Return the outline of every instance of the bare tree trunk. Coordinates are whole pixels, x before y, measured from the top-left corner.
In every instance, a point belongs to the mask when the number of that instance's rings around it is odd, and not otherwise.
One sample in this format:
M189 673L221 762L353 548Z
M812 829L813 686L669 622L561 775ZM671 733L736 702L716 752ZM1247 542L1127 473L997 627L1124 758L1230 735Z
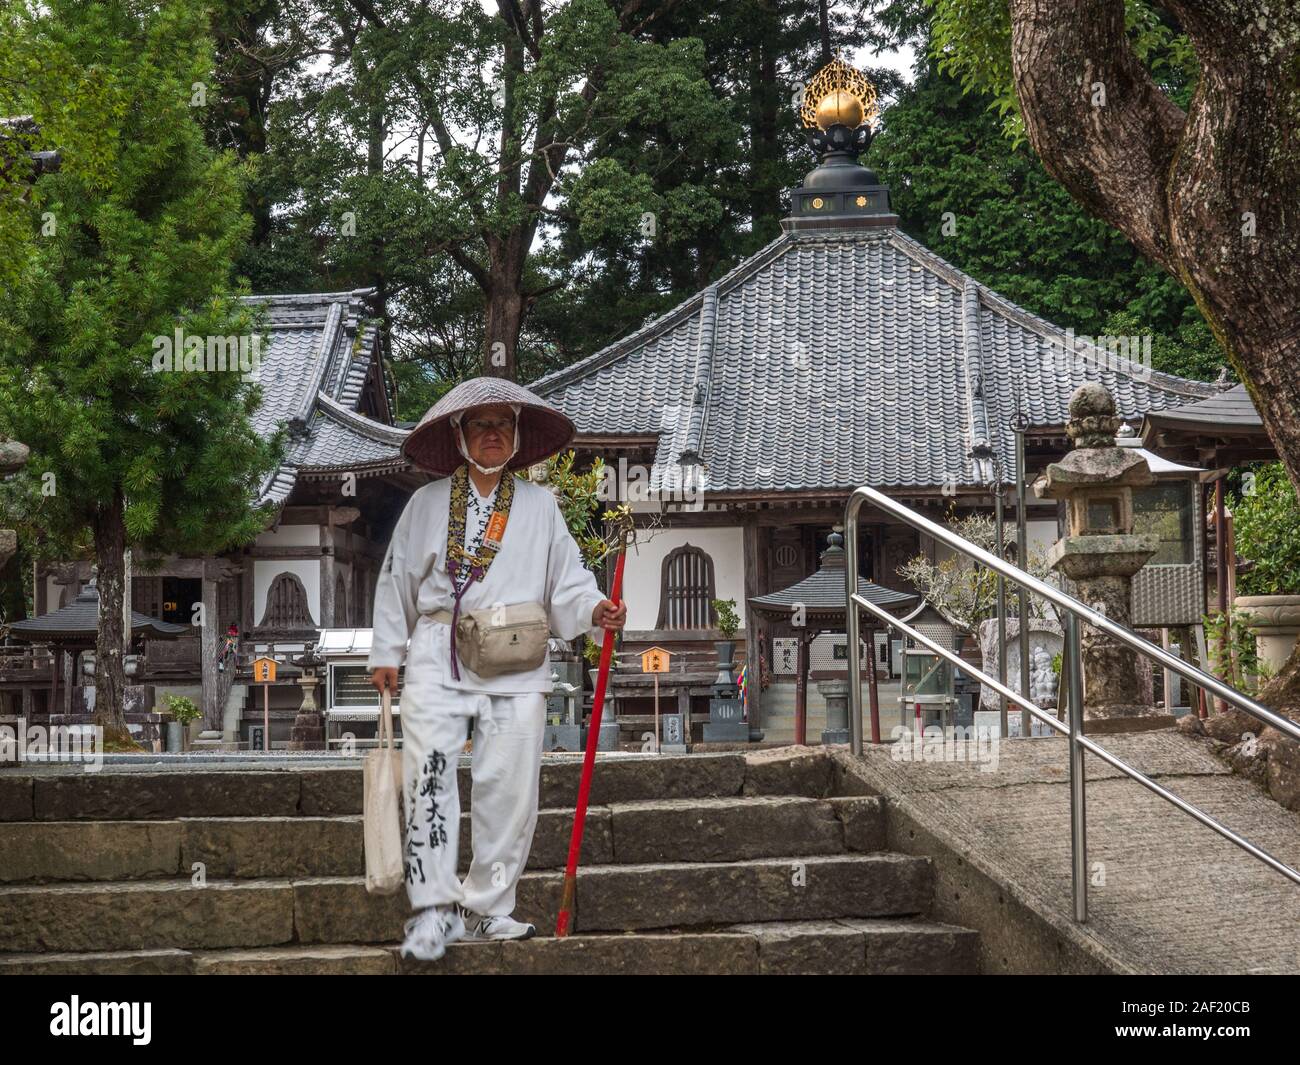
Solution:
M123 608L125 530L123 500L120 490L115 490L110 502L99 510L92 526L97 562L97 585L99 598L95 666L95 724L103 727L105 749L137 748L130 734L124 717Z
M524 291L523 282L525 253L519 233L512 233L506 240L489 243L490 262L485 300L484 374L514 380L517 372L517 348L529 301Z
M1124 0L1011 0L1013 73L1030 141L1046 167L1086 209L1123 231L1145 253L1185 283L1250 393L1296 491L1300 495L1300 272L1295 269L1300 247L1294 200L1300 184L1300 78L1300 9L1264 0L1162 0L1191 40L1201 67L1200 83L1187 115L1166 98L1130 47L1124 29Z

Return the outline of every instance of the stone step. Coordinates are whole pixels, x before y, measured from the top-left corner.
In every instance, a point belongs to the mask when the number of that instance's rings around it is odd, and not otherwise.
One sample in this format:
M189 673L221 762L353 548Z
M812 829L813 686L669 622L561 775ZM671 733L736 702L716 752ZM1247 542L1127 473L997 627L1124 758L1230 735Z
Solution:
M72 954L67 953L0 955L0 975L98 974L107 975L168 974L262 975L479 974L787 974L904 975L977 973L976 932L919 918L763 922L722 926L716 930L573 935L560 939L545 937L498 943L455 943L437 963L400 958L398 944L291 945L204 951L152 950Z
M404 890L388 896L367 895L363 877L317 877L298 879L209 880L200 886L189 879L0 886L0 951L19 953L238 948L304 943L382 943L400 940L410 907ZM930 912L932 885L930 859L881 852L847 855L772 857L733 862L695 862L593 866L579 872L573 929L584 932L637 930L755 922L922 915ZM553 931L563 887L563 872L526 872L519 881L515 917L535 923L543 936Z
M313 816L361 814L363 790L360 765L336 767L229 768L202 763L180 767L106 766L96 773L65 765L30 772L20 767L0 772L0 821L129 820L166 820L180 817ZM634 801L760 795L791 795L819 798L832 794L833 760L811 751L777 749L759 752L682 755L616 755L596 759L589 804L604 805ZM547 808L572 807L576 802L581 772L581 757L544 758L540 776L540 807ZM464 808L473 800L468 758L458 768L458 785Z
M22 822L0 822L0 883L137 880L192 875L198 862L207 878L269 878L364 875L362 818L358 815L178 818L173 820ZM583 834L582 865L684 861L723 862L796 853L810 855L881 850L885 848L885 814L879 797L852 797L821 800L786 795L626 802L588 808ZM573 819L571 809L541 810L526 869L560 869L566 864ZM469 812L462 813L458 842L461 875L468 870L473 845Z

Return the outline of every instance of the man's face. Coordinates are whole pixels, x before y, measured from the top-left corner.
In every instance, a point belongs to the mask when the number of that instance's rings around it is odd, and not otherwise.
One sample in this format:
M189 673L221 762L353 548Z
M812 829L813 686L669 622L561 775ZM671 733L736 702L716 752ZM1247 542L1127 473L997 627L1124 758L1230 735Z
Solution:
M472 408L465 413L461 422L467 450L475 462L486 467L493 467L504 463L509 457L513 449L515 425L515 417L512 408L505 404L492 404Z

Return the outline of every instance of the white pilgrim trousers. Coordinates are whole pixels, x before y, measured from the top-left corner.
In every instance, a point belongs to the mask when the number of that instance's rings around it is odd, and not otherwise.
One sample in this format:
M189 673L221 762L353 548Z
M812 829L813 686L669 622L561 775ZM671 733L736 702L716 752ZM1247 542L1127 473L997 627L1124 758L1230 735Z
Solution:
M545 719L544 693L505 695L460 691L430 680L418 663L409 663L401 703L406 834L404 867L408 897L414 909L457 902L482 915L509 915L515 907L517 885L529 854L538 816L539 782ZM471 719L475 722L472 756L471 823L472 860L464 883L457 876L461 811L456 770Z

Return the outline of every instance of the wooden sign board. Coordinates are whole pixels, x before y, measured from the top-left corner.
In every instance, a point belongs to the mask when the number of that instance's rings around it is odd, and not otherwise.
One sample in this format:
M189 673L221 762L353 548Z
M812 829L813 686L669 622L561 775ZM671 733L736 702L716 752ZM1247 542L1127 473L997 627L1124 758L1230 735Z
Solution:
M665 649L655 646L641 653L641 667L643 673L668 673L672 654Z
M253 682L260 684L270 684L275 682L276 678L277 663L274 659L267 657L259 657L252 663Z

